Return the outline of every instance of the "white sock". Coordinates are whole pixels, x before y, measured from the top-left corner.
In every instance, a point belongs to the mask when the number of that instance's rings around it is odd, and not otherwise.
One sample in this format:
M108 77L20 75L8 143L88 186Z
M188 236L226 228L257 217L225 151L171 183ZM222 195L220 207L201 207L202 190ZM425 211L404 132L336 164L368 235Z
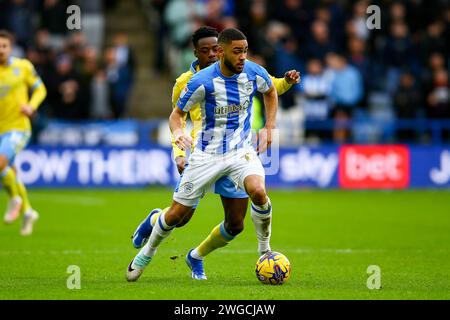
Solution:
M26 217L32 216L33 215L33 211L35 211L31 208L25 212L24 215Z
M153 257L156 252L157 248L165 238L167 238L175 227L176 226L170 226L166 224L165 219L165 215L167 211L164 211L159 217L153 228L152 232L148 241L146 245L141 249L140 253L142 253L148 257Z
M271 250L270 245L271 230L272 212L272 208L269 197L268 200L265 204L259 206L252 203L251 206L251 215L252 219L255 229L258 241L258 251L261 255L266 252Z
M205 258L201 256L198 252L196 248L195 248L190 254L193 258L198 260L202 260Z

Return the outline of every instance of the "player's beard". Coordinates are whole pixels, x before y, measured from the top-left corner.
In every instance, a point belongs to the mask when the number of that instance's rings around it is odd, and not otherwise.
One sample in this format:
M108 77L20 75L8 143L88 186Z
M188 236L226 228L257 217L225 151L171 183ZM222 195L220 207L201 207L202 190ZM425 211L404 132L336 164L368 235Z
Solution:
M224 63L227 68L232 72L236 74L241 72L243 71L238 71L228 59L224 58Z

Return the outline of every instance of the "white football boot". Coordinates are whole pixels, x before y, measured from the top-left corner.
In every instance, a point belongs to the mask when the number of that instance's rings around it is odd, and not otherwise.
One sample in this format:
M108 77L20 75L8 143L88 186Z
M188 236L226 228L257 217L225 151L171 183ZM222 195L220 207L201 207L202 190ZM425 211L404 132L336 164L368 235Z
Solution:
M4 216L4 221L6 224L10 224L14 222L20 216L20 212L22 205L23 202L21 197L17 196L9 200L7 209Z
M137 281L144 271L147 266L150 262L152 257L148 257L142 253L138 253L128 266L126 274L126 278L128 282L132 282Z
M33 230L34 223L38 220L39 216L39 215L35 210L31 209L26 213L24 214L22 227L19 233L23 236L28 236L32 234Z

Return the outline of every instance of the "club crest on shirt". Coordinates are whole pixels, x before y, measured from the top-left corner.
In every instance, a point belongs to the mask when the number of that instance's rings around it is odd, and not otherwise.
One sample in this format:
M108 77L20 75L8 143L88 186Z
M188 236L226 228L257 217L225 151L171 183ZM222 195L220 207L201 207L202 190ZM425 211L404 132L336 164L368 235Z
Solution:
M183 185L183 189L186 194L190 194L193 190L193 183L187 182Z
M246 92L246 93L250 95L253 91L253 81L249 81L244 84L244 88Z

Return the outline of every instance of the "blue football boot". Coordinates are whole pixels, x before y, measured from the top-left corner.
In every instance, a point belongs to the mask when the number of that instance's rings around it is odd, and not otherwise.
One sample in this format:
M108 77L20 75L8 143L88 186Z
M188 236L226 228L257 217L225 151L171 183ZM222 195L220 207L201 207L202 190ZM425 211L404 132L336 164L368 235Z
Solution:
M192 273L191 274L192 278L198 280L205 280L207 279L206 275L204 271L203 260L196 259L191 256L191 252L194 250L192 248L187 255L185 260Z
M152 225L151 224L151 219L153 215L158 213L162 210L159 208L157 208L152 210L146 218L140 224L137 228L132 237L132 241L133 245L136 249L142 248L148 240L150 236L153 229Z

